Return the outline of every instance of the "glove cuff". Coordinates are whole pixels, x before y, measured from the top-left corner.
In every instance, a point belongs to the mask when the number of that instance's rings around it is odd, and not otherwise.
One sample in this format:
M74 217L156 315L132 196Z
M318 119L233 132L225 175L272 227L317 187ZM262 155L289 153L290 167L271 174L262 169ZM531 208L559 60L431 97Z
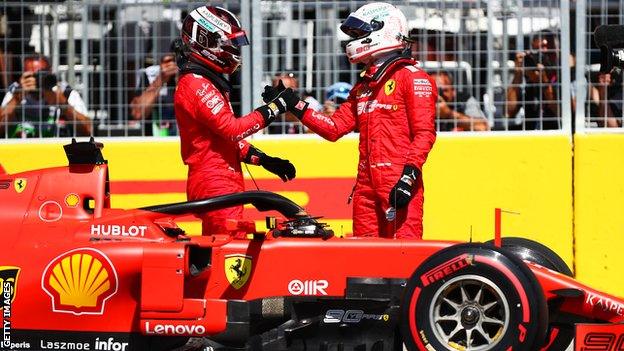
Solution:
M421 174L421 171L417 168L411 165L406 164L404 167L401 179L403 180L407 178L413 181L416 181Z
M268 126L272 122L274 121L276 117L279 113L279 109L277 105L275 103L271 102L271 103L261 106L255 109L257 111L261 114L265 122L264 127Z
M301 100L300 100L290 108L289 111L290 112L294 115L301 121L304 116L307 109L308 109L309 103L305 101Z
M258 149L251 145L250 145L249 149L246 155L244 160L243 160L245 163L254 165L261 166L266 156L262 151Z

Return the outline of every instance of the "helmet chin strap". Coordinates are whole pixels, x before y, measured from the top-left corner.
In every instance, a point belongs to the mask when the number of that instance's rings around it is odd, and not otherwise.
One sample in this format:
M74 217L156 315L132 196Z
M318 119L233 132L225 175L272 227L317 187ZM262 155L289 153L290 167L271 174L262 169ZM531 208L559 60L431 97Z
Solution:
M371 63L367 65L368 67L373 66L380 66L387 61L397 56L398 56L398 51L395 51L391 52L385 53L371 60Z
M383 78L388 71L395 69L397 64L403 65L408 64L412 65L417 62L406 52L391 52L388 56L384 55L383 60L375 60L374 62L380 61L379 65L372 64L360 73L360 78L366 80L369 87L374 87L381 78Z

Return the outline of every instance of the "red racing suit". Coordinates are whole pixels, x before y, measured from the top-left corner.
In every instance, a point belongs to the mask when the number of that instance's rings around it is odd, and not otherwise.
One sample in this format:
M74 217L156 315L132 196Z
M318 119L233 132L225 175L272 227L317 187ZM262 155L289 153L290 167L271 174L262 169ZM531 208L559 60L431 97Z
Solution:
M222 93L212 81L202 75L191 73L185 73L180 77L174 97L175 114L180 134L182 159L188 167L187 192L187 200L194 200L244 191L244 182L240 164L246 157L251 145L242 139L265 127L265 121L260 112L254 111L247 115L237 118L233 113L227 92ZM243 205L204 213L198 215L202 220L202 231L204 235L227 232L225 225L225 219L242 219Z
M392 238L422 238L423 229L422 225L424 190L421 175L417 180L412 199L407 207L397 211L395 220L387 220L385 212L389 207L389 193L401 177L404 165L408 164L421 170L436 139L435 123L437 88L433 79L423 71L415 66L416 61L406 58L400 58L389 62L379 68L375 67L366 72L363 78L353 88L348 98L330 118L326 116L308 109L303 116L302 123L316 133L328 140L335 141L344 135L356 129L360 131L358 172L353 197L353 232L355 236L376 236Z

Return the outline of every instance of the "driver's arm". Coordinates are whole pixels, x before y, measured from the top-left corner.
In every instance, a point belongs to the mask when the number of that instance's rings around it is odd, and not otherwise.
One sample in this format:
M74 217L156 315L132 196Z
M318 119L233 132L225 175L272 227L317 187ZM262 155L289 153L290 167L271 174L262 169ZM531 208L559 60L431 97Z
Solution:
M419 70L406 76L400 88L400 92L405 101L409 129L411 141L406 153L406 163L415 167L421 170L436 139L435 119L436 115L436 102L438 98L436 84L427 74Z
M260 159L254 155L254 151L255 147L245 140L239 140L237 144L239 152L239 159L243 162L247 164L260 165Z
M237 118L232 111L228 102L217 88L208 80L204 78L197 78L191 74L187 74L181 78L178 85L178 89L187 93L179 98L192 102L192 107L187 107L195 110L193 114L198 123L224 138L237 142L252 134L257 132L267 125L269 118L258 110L255 110L248 114Z
M322 137L332 142L337 140L346 134L354 130L356 123L356 110L355 112L356 100L354 94L351 94L346 102L342 103L336 111L331 117L308 108L301 120L302 123L311 130Z

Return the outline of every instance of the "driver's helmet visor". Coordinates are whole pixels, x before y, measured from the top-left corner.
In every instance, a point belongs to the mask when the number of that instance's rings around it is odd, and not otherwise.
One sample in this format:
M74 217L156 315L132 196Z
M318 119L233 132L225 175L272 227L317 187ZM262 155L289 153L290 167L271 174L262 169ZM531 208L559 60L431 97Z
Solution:
M366 22L352 14L341 24L340 28L345 34L354 39L365 37L378 28L374 28L370 23Z
M239 47L249 45L250 43L244 30L240 30L228 35L227 36L228 42L225 44L237 47Z

